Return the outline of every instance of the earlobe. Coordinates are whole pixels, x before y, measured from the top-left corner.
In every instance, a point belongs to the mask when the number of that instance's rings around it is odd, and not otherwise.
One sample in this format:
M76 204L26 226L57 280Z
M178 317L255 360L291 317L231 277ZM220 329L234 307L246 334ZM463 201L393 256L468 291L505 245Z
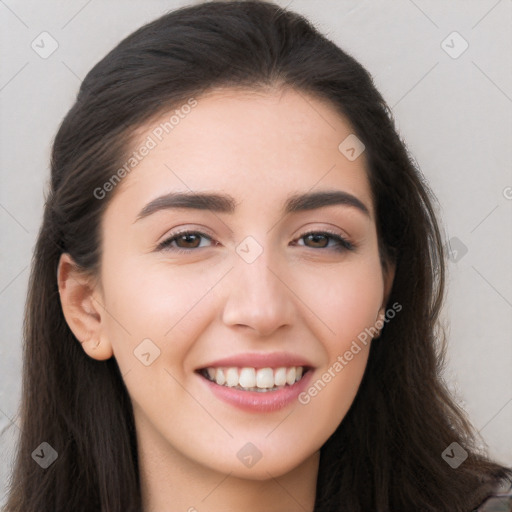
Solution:
M111 344L105 334L105 320L104 310L101 304L95 296L96 287L91 277L84 274L77 266L68 253L63 253L60 258L57 273L57 280L63 314L69 327L81 345L84 351L91 357L98 360L105 360L111 358L113 353Z

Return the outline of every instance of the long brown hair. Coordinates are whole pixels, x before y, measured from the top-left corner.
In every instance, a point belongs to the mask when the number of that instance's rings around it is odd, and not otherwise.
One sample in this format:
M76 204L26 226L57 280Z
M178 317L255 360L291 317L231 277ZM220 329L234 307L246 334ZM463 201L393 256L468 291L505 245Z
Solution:
M434 198L395 129L391 111L374 86L370 75L359 63L318 32L301 16L264 1L212 2L173 11L148 24L127 37L88 73L54 140L51 163L51 181L33 261L25 314L21 432L6 512L80 511L141 512L141 504L133 410L115 359L96 361L86 355L64 320L55 276L60 255L67 251L82 270L98 277L101 258L100 220L114 192L101 199L93 192L104 185L126 161L136 128L207 90L219 87L258 88L268 86L288 86L326 100L350 122L358 138L365 144L383 266L394 260L397 269L389 303L399 303L403 309L372 344L367 367L358 394L342 423L321 449L315 511L406 511L467 512L478 505L512 471L489 460L475 446L474 431L440 379L445 343L437 324L444 293L445 276L442 237L435 217ZM56 462L43 470L30 455L44 441L59 453ZM468 458L455 470L442 457L443 451L454 441L468 453Z

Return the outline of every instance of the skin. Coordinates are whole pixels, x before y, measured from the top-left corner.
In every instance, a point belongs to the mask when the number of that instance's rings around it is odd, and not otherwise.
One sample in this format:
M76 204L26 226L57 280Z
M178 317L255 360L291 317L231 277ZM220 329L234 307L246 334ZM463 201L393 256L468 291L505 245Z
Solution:
M119 184L101 223L103 241L100 277L94 280L73 269L69 254L62 255L58 273L60 295L65 318L88 356L101 361L115 356L133 404L139 449L144 511L313 511L320 448L339 425L353 401L365 370L370 344L365 347L306 405L295 402L278 411L261 413L243 411L216 398L194 370L219 358L243 353L285 351L305 357L314 365L313 383L322 376L361 333L384 314L394 272L383 272L379 258L374 212L365 165L365 154L350 162L337 148L353 129L328 103L291 89L270 89L260 92L225 89L197 98L198 104ZM160 210L136 222L137 215L148 202L170 191L205 191L231 194L238 204L234 213L181 209ZM281 212L288 195L322 190L341 190L356 196L369 210L369 216L349 205L333 205L286 215ZM191 247L185 255L156 247L182 228L205 232L209 237L188 245L179 238L172 246ZM348 239L356 249L337 251L334 238L315 242L302 236L310 230L323 232L326 228ZM250 234L264 250L252 263L247 263L234 249ZM160 349L160 355L147 367L134 356L134 350L147 337ZM236 453L250 441L263 455L255 465L246 468ZM160 122L160 118L139 130L139 145Z

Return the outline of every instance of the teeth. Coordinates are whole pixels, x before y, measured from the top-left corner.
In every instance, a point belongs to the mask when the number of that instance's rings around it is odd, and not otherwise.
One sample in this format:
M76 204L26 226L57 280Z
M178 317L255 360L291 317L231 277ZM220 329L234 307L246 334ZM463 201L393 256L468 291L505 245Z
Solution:
M242 368L239 379L239 385L247 388L251 388L256 386L256 372L254 368ZM219 369L216 370L219 371Z
M260 391L273 390L284 387L286 385L292 385L303 377L304 367L281 367L274 369L269 367L257 369L250 367L236 368L238 367L214 368L210 367L203 371L204 376L220 385L240 389L252 391Z
M216 370L215 380L218 385L224 385L225 383L225 376L223 370L220 368Z
M287 372L285 367L281 367L277 369L276 369L274 373L274 381L276 386L284 386L286 383L286 376Z
M258 388L264 388L266 389L274 387L274 371L270 368L259 369L256 373L256 384Z
M286 379L288 385L292 385L295 381L296 374L296 370L295 367L292 367L287 370Z
M232 368L227 368L226 373L226 385L229 387L233 387L239 384L239 376L237 368L230 367ZM215 371L216 370L210 368L214 373Z

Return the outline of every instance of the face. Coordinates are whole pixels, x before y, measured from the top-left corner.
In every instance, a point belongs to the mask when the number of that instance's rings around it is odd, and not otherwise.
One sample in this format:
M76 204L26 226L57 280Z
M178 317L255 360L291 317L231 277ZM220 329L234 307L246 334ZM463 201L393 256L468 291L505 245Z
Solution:
M343 419L355 397L367 363L371 338L361 336L383 313L390 284L380 265L374 212L363 154L349 160L338 147L352 132L351 127L329 104L293 90L262 92L219 90L200 98L166 134L161 125L172 113L145 127L136 146L152 146L145 157L123 178L108 206L102 224L101 288L95 290L97 301L104 306L100 327L102 343L110 346L132 400L139 443L149 454L257 480L284 474L313 458Z

